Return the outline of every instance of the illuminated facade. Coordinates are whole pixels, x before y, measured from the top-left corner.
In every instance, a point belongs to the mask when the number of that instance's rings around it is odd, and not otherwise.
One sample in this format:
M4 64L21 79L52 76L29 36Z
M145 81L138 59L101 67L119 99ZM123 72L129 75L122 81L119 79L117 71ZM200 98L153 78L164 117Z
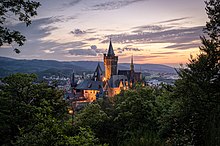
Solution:
M112 77L110 76L117 75L117 70L118 56L115 56L111 41L110 39L110 42L108 52L107 54L104 54L104 58L105 74L105 79L108 80Z
M126 90L133 87L134 83L142 81L141 80L141 72L135 72L134 68L133 59L133 55L131 58L130 70L117 70L118 56L115 56L111 40L110 41L109 47L107 55L105 53L104 56L105 76L106 81L104 83L104 89L107 96L112 97L120 93L122 89L123 90Z
M74 85L74 74L73 77L73 82L72 84L74 88L75 92L74 94L76 98L78 97L83 99L89 102L94 102L97 98L102 97L105 95L109 97L113 97L121 92L121 90L128 90L128 89L133 87L134 83L141 81L141 72L135 72L134 68L133 59L133 55L131 58L130 70L119 70L117 69L118 65L118 56L115 56L111 40L110 41L110 42L107 54L104 54L104 60L105 74L103 74L103 72L99 63L98 64L92 78L88 79L85 79L76 85L75 83Z

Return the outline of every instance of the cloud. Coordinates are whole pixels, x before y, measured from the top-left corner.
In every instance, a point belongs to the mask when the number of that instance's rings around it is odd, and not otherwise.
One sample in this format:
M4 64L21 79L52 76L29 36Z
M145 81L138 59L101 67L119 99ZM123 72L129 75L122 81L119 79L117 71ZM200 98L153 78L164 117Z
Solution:
M95 10L113 10L118 9L122 7L124 7L131 4L138 2L144 1L146 0L114 0L106 2L105 2L98 4L97 4L91 7L93 8L90 9Z
M88 49L72 49L74 50L69 50L69 52L71 55L80 56L97 56L96 52L94 50Z
M74 49L68 50L69 54L77 56L97 56L102 54L106 51L102 49L97 49L99 48L95 45L91 45L90 48L91 49Z
M117 48L117 53L122 53L126 51L142 51L142 49L129 47L130 46L126 46L123 48Z
M21 50L20 56L22 56L24 53L27 57L35 55L36 56L41 56L42 54L49 53L48 51L45 52L45 50L50 50L50 48L55 47L53 46L60 45L58 43L49 41L43 41L43 37L44 38L52 34L53 31L57 29L58 28L51 24L62 21L57 17L47 17L43 18L32 20L32 24L28 27L23 23L18 23L13 25L9 25L8 27L13 30L17 30L21 32L26 38L27 39L23 46L19 47L15 44L13 44L13 47L16 47ZM1 49L0 48L1 53L6 54L4 55L9 55L12 57L18 57L10 50L12 49L8 49L4 51Z
M181 43L179 44L171 45L164 48L169 48L177 50L185 50L193 48L197 48L201 45L198 43Z
M67 16L63 15L58 17L61 17L62 21L62 22L66 22L77 19L77 16L75 15L71 16Z
M185 20L191 18L189 17L184 17L180 18L172 19L169 20L157 22L160 23L167 23L180 21Z
M24 35L26 36L27 40L23 46L19 47L17 47L21 50L20 57L24 56L28 58L32 56L32 57L37 58L44 58L42 57L49 58L62 58L65 53L68 53L68 51L64 49L68 48L72 49L77 48L81 48L85 47L88 43L81 41L75 41L64 43L59 43L55 41L48 41L43 38L47 37L47 36L52 34L54 30L59 29L56 27L54 27L54 23L61 22L63 21L58 17L45 17L47 18L43 18L37 19L32 21L32 24L28 27L26 27L23 23L19 23L15 25L9 26L12 29L18 30L19 31ZM6 55L10 55L11 57L15 56L12 51L9 51L9 49L4 49L6 50L0 49L0 53L2 53Z
M54 51L46 49L46 50L43 51L46 53L50 53L48 54L53 53L54 53Z
M66 3L63 4L64 7L71 7L76 5L82 1L83 0L71 0L70 2Z
M175 54L179 52L159 52L157 53L152 53L150 54L163 55Z
M170 26L155 25L154 25L144 25L140 26L131 28L136 30L132 31L133 33L137 33L150 32L164 31L165 30L173 28Z
M70 31L70 33L76 35L74 36L78 36L91 33L95 33L96 32L92 29L83 30L76 28L78 29L74 29L73 31Z
M100 38L90 37L92 38L85 39L85 41L89 41L100 40Z
M86 44L87 46L87 43L80 41L74 41L74 42L60 43L58 47L67 48L81 48L85 46Z
M96 50L97 48L97 46L95 45L91 45L93 46L90 46L92 50Z
M165 43L184 44L193 44L191 43L197 41L201 38L198 37L202 35L202 31L204 26L197 26L195 27L176 28L174 28L170 29L161 31L151 32L134 33L118 34L114 34L106 36L105 36L107 39L101 42L103 43L107 43L109 39L109 38L113 38L115 43L121 43L125 44L130 43L136 44L157 43ZM182 48L180 46L179 49L181 49ZM184 48L183 48L182 49L186 49Z
M21 32L25 37L26 35L26 39L29 40L35 41L43 38L46 37L51 34L51 32L57 29L59 29L51 24L63 21L60 18L56 17L45 17L47 18L42 18L33 20L30 26L26 27L27 26L23 23L20 23L13 25L7 27L13 30L17 30Z
M167 58L165 56L157 55L135 55L134 57L134 61L137 62L141 62L149 60L154 60L156 58ZM126 57L120 57L124 60L128 60L126 61L129 62L131 57L129 56L130 57L124 56Z
M74 29L76 30L69 32L75 35L82 35L86 33L87 32L79 29Z
M91 46L91 50L95 51L97 55L98 55L102 54L106 52L107 51L103 49L99 49L96 45L91 45L90 48Z

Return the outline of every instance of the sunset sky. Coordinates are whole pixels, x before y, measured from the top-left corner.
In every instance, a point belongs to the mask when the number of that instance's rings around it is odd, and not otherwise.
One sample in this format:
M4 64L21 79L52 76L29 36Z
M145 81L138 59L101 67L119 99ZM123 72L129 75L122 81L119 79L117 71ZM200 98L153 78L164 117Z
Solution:
M21 47L21 53L16 55L11 46L2 46L0 49L0 56L3 56L22 59L41 59L69 61L87 60L94 61L103 61L103 55L108 47L110 38L112 38L113 47L116 55L119 55L119 63L130 61L130 57L133 53L135 63L175 64L186 63L190 55L195 55L198 51L198 47L200 44L199 36L202 36L202 29L204 28L207 18L205 11L205 5L203 0L40 0L41 6L38 10L38 16L34 18L32 24L26 28L24 24L20 23L15 24L9 21L6 25L10 28L20 30L27 38L25 45Z

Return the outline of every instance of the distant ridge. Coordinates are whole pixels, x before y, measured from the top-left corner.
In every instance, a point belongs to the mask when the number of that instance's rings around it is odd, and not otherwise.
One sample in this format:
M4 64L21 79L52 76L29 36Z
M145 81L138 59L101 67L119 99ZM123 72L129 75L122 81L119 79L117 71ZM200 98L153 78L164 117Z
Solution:
M96 61L65 61L45 60L39 60L35 59L31 60L18 59L14 59L6 57L0 57L0 77L4 77L14 73L20 72L23 73L35 73L39 75L40 77L48 75L71 76L70 75L74 69L76 73L80 74L84 72L93 72L95 69L98 62ZM142 72L151 72L166 73L170 73L175 74L176 72L174 68L165 65L157 64L135 64L135 69L136 71L140 71L140 67ZM131 68L129 63L122 63L118 65L118 69L123 69L123 70ZM104 66L103 62L100 62L100 64L103 70L104 70Z

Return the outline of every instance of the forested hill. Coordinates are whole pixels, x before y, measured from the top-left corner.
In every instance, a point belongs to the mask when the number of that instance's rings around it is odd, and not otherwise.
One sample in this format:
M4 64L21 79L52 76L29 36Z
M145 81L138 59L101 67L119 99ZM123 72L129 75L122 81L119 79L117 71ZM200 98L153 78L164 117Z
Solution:
M69 76L73 70L77 73L81 74L83 72L92 72L94 71L96 67L98 62L92 61L68 61L70 62L65 61L45 60L35 60L37 59L31 60L21 60L4 57L0 57L0 77L8 76L8 75L19 72L24 73L35 73L39 75L39 76L48 75L58 75ZM176 73L175 69L171 67L165 65L157 64L135 64L135 69L136 71L149 72L172 73ZM118 69L128 69L130 68L130 64L128 63L120 63ZM100 62L100 64L103 70L104 70L104 66L103 62Z

